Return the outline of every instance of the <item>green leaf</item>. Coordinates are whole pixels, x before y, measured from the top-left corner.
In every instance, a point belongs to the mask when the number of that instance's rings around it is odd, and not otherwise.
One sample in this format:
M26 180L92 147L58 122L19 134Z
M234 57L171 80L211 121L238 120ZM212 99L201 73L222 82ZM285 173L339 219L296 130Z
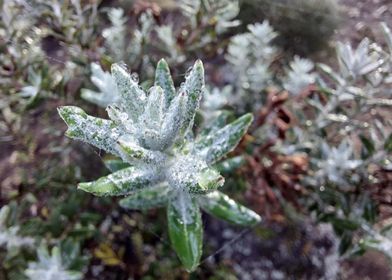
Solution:
M158 171L154 170L137 168L132 166L125 169L120 170L107 176L102 177L96 181L83 183L78 183L78 188L98 196L116 196L127 195L143 188L146 188L156 183Z
M141 120L142 124L147 126L153 129L159 129L161 125L166 104L165 100L165 96L162 88L158 86L155 86L150 89L147 101L143 115Z
M162 123L161 136L162 141L161 142L162 146L162 150L168 149L175 141L179 133L180 129L182 125L185 114L185 106L186 98L185 94L182 93L175 97L170 105Z
M197 188L195 188L188 190L192 193L199 194L205 194L215 190L224 185L224 177L219 174L219 172L214 169L210 168L206 168L199 174Z
M187 97L187 100L185 113L186 113L182 128L182 134L186 134L188 130L192 129L194 117L195 117L196 111L199 107L200 102L203 92L205 83L204 80L204 69L203 64L201 60L197 60L194 65L190 72L186 75L184 83L180 90L180 94L185 93Z
M146 100L146 95L144 91L139 87L137 80L132 78L132 77L124 67L119 64L112 64L111 71L117 85L118 91L122 100L120 103L124 108L127 112L129 116L133 121L137 121L137 120L143 111Z
M137 163L154 164L162 163L166 159L166 155L158 151L147 150L133 142L132 140L129 140L124 137L119 139L118 142L119 152L123 160L131 164Z
M163 90L165 95L166 105L166 110L170 105L175 96L175 89L173 81L171 76L169 67L167 63L164 59L162 59L158 62L155 74L155 84L156 86L160 86Z
M107 169L108 168L111 172L115 172L125 168L130 167L129 163L122 161L124 160L118 159L104 159L104 163Z
M252 114L246 114L241 117L233 122L229 124L217 131L213 131L208 135L198 141L195 146L195 149L200 151L201 155L206 158L207 163L212 164L216 162L224 156L235 148L238 144L240 140L246 132L253 120Z
M200 261L202 253L202 233L203 231L200 211L198 206L188 193L184 192L180 192L176 198L168 205L167 212L169 236L173 247L186 270L190 272L196 269Z
M71 138L80 140L91 144L110 153L117 155L117 151L115 150L115 146L117 139L120 135L120 131L114 128L114 123L110 120L93 117L86 114L83 110L78 107L72 106L63 106L58 108L59 115L66 122L68 129L65 134Z
M165 184L161 184L147 189L146 188L136 192L130 196L123 199L119 202L120 206L127 209L145 210L163 206L167 205L168 202L172 193L172 191L168 185Z
M200 132L199 137L208 135L210 132L218 130L224 127L228 122L231 117L233 117L233 113L230 112L225 110L226 111L223 111L214 119L205 126Z
M258 214L251 210L239 204L230 198L226 195L218 191L215 191L203 196L198 197L198 201L200 206L207 212L212 215L236 225L243 226L251 226L256 224L260 222L261 218Z

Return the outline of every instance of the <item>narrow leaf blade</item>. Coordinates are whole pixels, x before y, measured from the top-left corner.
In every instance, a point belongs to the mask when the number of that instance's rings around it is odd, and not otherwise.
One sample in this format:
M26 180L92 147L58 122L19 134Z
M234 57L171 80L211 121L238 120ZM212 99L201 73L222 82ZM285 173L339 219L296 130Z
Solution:
M160 184L151 188L141 190L136 192L130 196L123 199L119 202L120 206L127 209L142 210L146 210L159 207L165 206L168 202L172 193L168 185L164 184Z
M86 142L106 151L113 154L118 155L114 148L117 140L121 133L114 127L114 123L110 120L93 117L86 114L83 110L78 107L72 106L63 106L58 108L59 115L64 120L68 127L66 134L68 137Z
M119 64L113 64L111 68L112 75L116 82L119 94L121 98L121 103L125 108L128 114L133 121L137 120L143 111L146 100L146 95L144 91L139 87L138 83L127 71L124 67Z
M253 120L252 114L246 114L241 117L233 122L227 125L221 129L217 131L213 131L203 139L202 137L196 145L195 148L200 151L201 155L206 159L207 163L212 164L216 162L224 156L235 148L238 144L240 140L246 132Z
M260 222L261 218L258 214L251 210L236 202L230 198L226 195L218 191L214 191L204 196L198 198L199 205L207 212L212 215L220 219L226 220L230 223L241 226L251 226L256 224Z
M173 81L171 76L169 67L167 63L164 59L162 59L158 62L155 74L155 86L160 86L163 90L165 95L166 105L166 110L170 105L175 96L175 89Z
M203 230L202 226L201 215L199 208L195 201L185 192L181 192L168 206L167 211L169 234L171 241L173 247L186 270L191 271L195 270L199 263L202 253L202 234Z
M205 83L204 78L204 68L201 60L197 60L194 65L192 69L187 76L183 86L181 87L180 92L184 92L187 96L186 111L185 118L183 124L182 130L182 134L186 134L187 131L192 128L195 114L197 109L199 108L200 102L204 88Z
M127 195L131 193L139 190L143 188L147 188L156 183L156 179L157 179L152 171L131 166L127 168L120 170L107 176L102 177L96 181L83 183L79 183L78 188L80 189L98 196L116 196Z

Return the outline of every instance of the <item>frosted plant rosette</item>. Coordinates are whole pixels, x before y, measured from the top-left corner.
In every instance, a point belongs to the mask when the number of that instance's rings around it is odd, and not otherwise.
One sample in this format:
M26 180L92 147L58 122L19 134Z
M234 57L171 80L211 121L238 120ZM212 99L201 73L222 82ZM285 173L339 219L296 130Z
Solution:
M62 257L60 251L58 247L53 248L50 255L48 251L45 247L40 246L37 251L38 258L37 262L30 262L27 269L25 270L25 274L29 279L34 280L38 279L43 280L81 280L83 276L80 272L76 271L68 270Z
M30 248L34 246L34 239L30 237L24 237L19 235L19 227L15 226L7 227L7 220L9 216L11 211L9 206L5 205L0 210L0 247L5 247L9 251L23 247L28 247Z
M193 137L192 131L195 113L199 106L204 89L204 69L201 61L197 61L186 76L185 81L176 92L167 63L162 59L157 66L154 85L147 93L139 87L137 80L132 78L125 68L118 64L112 65L112 74L117 86L120 100L117 104L106 107L109 119L96 118L88 115L79 107L67 106L59 108L59 113L68 126L67 136L87 142L120 158L120 164L108 164L113 173L93 182L79 183L79 188L99 196L128 196L119 202L122 207L132 209L148 209L166 205L170 238L174 248L186 269L191 270L196 269L202 253L202 226L199 206L208 212L218 217L243 226L259 223L260 218L257 214L234 201L216 189L224 184L224 179L214 167L217 162L234 149L253 120L252 114L247 114L227 125L227 114L220 115L201 131L197 137Z

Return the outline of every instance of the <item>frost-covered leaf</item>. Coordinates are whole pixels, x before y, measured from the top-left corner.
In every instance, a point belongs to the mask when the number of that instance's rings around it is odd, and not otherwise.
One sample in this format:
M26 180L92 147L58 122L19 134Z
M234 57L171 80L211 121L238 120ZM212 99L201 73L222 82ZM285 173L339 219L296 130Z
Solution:
M201 137L195 144L195 149L199 151L201 156L205 158L208 163L212 164L216 162L224 156L235 148L238 144L240 140L246 132L253 120L252 114L246 114L233 122L229 124L217 131L213 131L205 137Z
M186 107L185 114L185 118L183 124L183 133L184 133L193 126L193 122L196 111L199 107L200 101L203 93L204 87L204 68L202 62L199 60L197 60L191 70L186 74L185 81L180 90L180 94L185 93L187 97Z
M112 121L98 118L87 115L82 109L74 106L65 106L57 108L61 117L66 123L68 127L66 134L68 137L86 142L106 151L113 154L118 154L115 150L116 142L120 135L122 133L114 127L114 123Z
M124 208L129 209L143 210L166 206L170 199L172 194L173 194L173 190L166 184L162 184L149 188L140 190L127 197L119 201L120 206Z
M122 161L124 160L118 159L114 159L110 158L108 159L104 159L104 163L107 169L108 168L110 172L115 172L117 171L125 168L130 167L129 163Z
M132 166L127 168L120 170L107 176L102 177L96 181L83 183L78 183L78 188L80 189L98 196L116 196L127 195L131 193L141 189L150 187L157 182L157 180L159 177L159 173L155 170L144 168L140 168Z
M122 159L130 164L142 164L140 163L149 164L158 164L163 163L166 159L166 155L158 151L154 151L146 149L133 142L132 138L130 140L125 137L123 137L118 140L118 149Z
M165 109L169 108L171 102L175 97L176 96L174 84L171 76L169 67L167 63L164 59L162 59L158 62L155 74L155 84L156 86L160 86L163 90L164 91L166 104Z
M218 116L205 125L199 134L199 137L201 137L205 136L214 131L216 131L222 128L228 123L229 119L233 117L233 115L230 111L224 110L225 111L221 111Z
M171 103L166 114L165 114L161 130L161 141L162 149L166 149L170 147L175 141L178 136L183 123L185 117L186 107L186 98L185 94L181 93L177 95Z
M146 104L144 110L144 111L140 117L138 125L152 130L159 131L161 126L166 107L165 95L161 87L155 86L150 89ZM158 145L161 143L155 143L151 145ZM144 139L148 142L147 138Z
M185 268L189 271L193 271L199 264L202 253L202 236L203 230L200 211L196 202L185 192L179 192L175 199L168 205L167 212L168 226L170 239L173 247Z
M214 191L204 196L198 197L198 202L201 207L207 212L212 215L236 225L245 226L251 226L261 221L261 217L253 211L247 208L236 202L230 198L226 195L218 191Z
M138 79L134 76L128 73L127 69L123 66L119 64L113 64L111 70L113 76L116 82L117 86L121 99L121 104L124 108L130 117L133 121L137 121L142 112L146 102L146 95L144 91L140 87L138 84Z

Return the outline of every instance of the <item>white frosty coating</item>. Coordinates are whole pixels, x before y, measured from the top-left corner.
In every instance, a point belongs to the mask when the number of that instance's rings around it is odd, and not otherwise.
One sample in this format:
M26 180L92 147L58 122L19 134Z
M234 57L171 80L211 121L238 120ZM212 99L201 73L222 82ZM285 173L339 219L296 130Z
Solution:
M99 64L95 63L91 63L91 69L92 71L91 80L94 84L99 90L99 92L88 89L82 89L81 96L85 99L99 106L104 108L111 104L117 103L119 100L119 95L116 84L114 79L110 73L103 70Z
M40 248L38 251L38 262L30 262L27 269L25 270L25 274L29 279L34 280L81 280L83 275L79 272L73 271L69 271L64 265L58 248L53 248L51 257L45 249Z
M210 213L214 215L213 210L220 207L222 212L226 212L228 216L226 217L218 217L224 219L225 219L232 223L235 223L239 225L249 225L261 221L261 218L258 214L236 202L228 196L218 191L214 191L203 196L199 196L197 200L201 207Z
M297 95L301 93L301 91L305 89L305 87L315 82L317 75L314 73L312 73L314 66L313 62L307 59L303 59L297 56L295 56L293 61L290 64L290 68L287 74L287 76L284 82L284 88L292 94Z
M159 131L161 127L163 116L165 112L166 106L165 96L162 88L158 86L153 86L150 90L146 105L143 112L140 117L138 122L139 130L147 129L150 130Z
M112 64L112 74L116 82L121 99L121 103L124 108L129 116L133 121L137 121L141 113L144 108L146 101L146 95L144 91L138 86L138 81L134 78L128 73L127 69L119 64Z
M162 124L161 134L162 136L162 146L166 148L171 146L175 140L178 134L183 122L185 111L185 107L186 97L184 94L180 94L175 97L170 106Z
M145 149L136 144L133 139L130 139L126 137L120 137L118 141L118 150L122 159L126 162L130 163L131 165L136 164L144 164L163 165L167 158L165 154L158 151L154 151Z
M251 115L244 115L242 117L220 129L217 131L213 131L209 134L207 136L203 137L196 142L195 147L201 157L205 159L209 163L215 162L226 154L234 149L246 131L252 121Z
M188 192L184 191L179 191L178 193L177 191L177 196L173 199L171 203L174 208L181 218L181 220L184 224L188 225L193 223L194 222L194 218L197 214L198 209L194 206L191 195Z
M199 177L200 172L208 167L205 161L195 156L187 155L189 156L179 156L172 159L171 166L167 169L166 173L166 177L170 185L174 188L180 190L185 190L197 188Z
M202 62L198 60L191 69L187 71L185 78L185 82L181 86L180 90L180 94L186 94L187 98L185 114L185 119L183 125L183 131L184 133L191 129L193 126L194 117L197 109L199 108L201 98L203 94L205 84L204 79L204 70Z
M148 209L166 205L173 195L173 191L166 183L162 183L157 185L150 188L140 190L121 200L120 202L120 206L129 209Z
M119 155L115 148L117 140L123 132L114 126L113 122L109 120L92 117L86 114L84 111L77 107L69 106L59 108L60 117L61 116L68 126L67 135L72 138L86 142L115 155Z
M148 168L140 166L131 166L133 167L126 168L111 174L106 177L105 178L124 191L124 195L127 192L131 192L141 188L150 186L155 183L160 179L161 175L159 170L155 169L150 166Z

